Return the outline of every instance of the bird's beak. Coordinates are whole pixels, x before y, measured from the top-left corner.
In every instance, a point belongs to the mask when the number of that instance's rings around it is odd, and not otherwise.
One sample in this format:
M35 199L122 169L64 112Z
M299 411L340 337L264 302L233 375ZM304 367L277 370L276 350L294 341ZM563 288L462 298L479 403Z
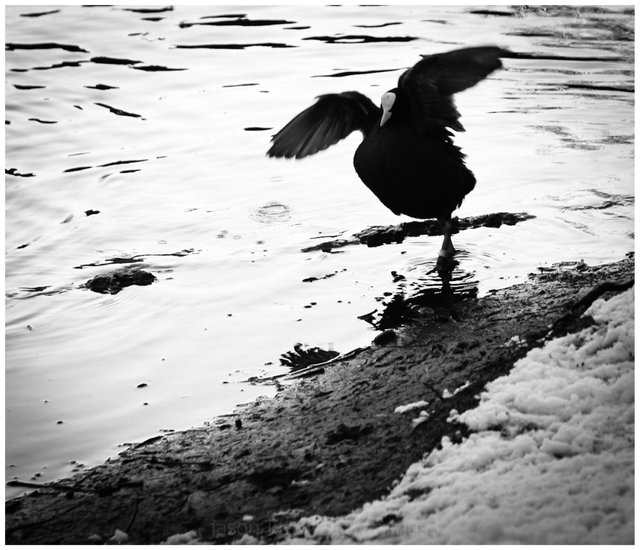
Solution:
M396 95L393 91L389 91L382 95L381 102L381 107L383 112L381 117L380 124L380 128L388 121L392 114L391 110L396 100Z
M388 121L391 116L392 112L389 108L384 108L383 106L383 111L380 122L380 127L381 127Z

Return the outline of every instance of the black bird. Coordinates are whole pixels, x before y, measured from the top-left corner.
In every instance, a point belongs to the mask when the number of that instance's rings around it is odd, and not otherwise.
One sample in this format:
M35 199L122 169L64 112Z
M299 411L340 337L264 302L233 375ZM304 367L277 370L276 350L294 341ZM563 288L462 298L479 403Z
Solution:
M453 142L451 130L464 131L452 95L471 87L502 66L500 58L511 53L496 46L467 48L426 56L400 76L397 87L382 95L380 108L357 90L318 96L316 103L299 114L272 137L272 145L266 154L271 157L301 158L325 149L357 130L362 132L364 139L355 152L354 167L360 178L385 206L398 215L403 214L416 218L437 218L441 225L444 237L437 264L439 272L453 255L451 215L476 184L475 176L465 165L465 156Z

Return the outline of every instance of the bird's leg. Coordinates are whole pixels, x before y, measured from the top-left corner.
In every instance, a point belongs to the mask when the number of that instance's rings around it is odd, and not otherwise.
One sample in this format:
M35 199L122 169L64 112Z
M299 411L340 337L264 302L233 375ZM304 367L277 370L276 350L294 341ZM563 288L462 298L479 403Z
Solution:
M441 226L444 236L442 245L438 255L440 259L441 258L448 259L452 257L455 252L455 248L453 246L451 238L453 228L451 218L441 219L438 220Z
M450 218L440 218L438 220L441 226L444 236L442 245L438 255L436 266L436 269L440 275L451 272L454 266L452 260L455 250L452 243L451 236L453 228L452 223Z

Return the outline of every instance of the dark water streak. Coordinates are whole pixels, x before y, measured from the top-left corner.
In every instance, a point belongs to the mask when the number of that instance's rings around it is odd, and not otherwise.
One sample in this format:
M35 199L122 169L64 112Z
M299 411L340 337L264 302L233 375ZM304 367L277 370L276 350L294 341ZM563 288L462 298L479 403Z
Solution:
M52 11L41 12L37 12L20 14L21 17L40 17L42 16L55 14L60 12L60 10L50 10Z
M245 44L237 43L215 44L197 44L189 45L179 44L175 46L175 48L182 49L231 49L229 50L244 49L254 47L286 48L292 48L297 47L284 43L280 43L267 42L263 43L243 43Z
M8 42L5 47L6 51L25 50L36 50L59 49L70 52L77 52L88 53L88 51L78 46L50 42L44 43L31 43L27 44L23 43L14 43Z
M223 21L190 22L181 22L179 25L180 28L188 28L194 26L244 26L248 27L265 26L278 25L295 24L295 21L281 20L247 19L243 17L231 20Z

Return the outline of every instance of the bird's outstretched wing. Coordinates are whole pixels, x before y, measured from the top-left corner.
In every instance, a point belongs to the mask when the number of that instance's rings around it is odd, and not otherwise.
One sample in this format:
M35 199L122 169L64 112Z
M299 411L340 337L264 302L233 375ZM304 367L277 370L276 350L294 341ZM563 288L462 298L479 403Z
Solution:
M338 94L327 94L319 96L316 103L299 114L272 137L272 145L266 155L273 157L300 158L314 154L329 147L347 136L355 130L360 130L366 135L373 126L380 115L380 109L368 98L359 92L351 91Z
M416 123L420 128L425 129L435 126L445 126L458 131L465 131L459 120L460 115L453 102L452 95L473 86L485 78L492 72L502 66L500 57L510 52L497 47L487 46L461 49L443 53L426 56L400 76L398 86L407 93Z

